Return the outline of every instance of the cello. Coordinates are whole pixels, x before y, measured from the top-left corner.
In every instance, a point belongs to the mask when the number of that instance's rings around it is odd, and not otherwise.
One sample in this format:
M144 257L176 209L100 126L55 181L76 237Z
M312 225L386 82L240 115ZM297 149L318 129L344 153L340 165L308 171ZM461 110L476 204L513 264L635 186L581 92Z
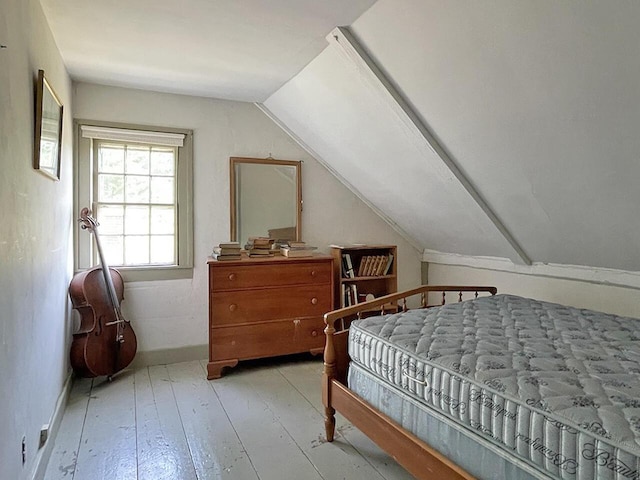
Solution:
M112 376L129 365L135 356L137 345L136 337L129 321L124 318L119 305L123 299L124 282L120 273L115 269L108 267L103 254L97 229L98 223L86 206L81 212L79 221L82 228L93 232L100 261L100 265L75 275L69 286L69 293L73 307L80 313L80 323L78 331L74 333L70 353L71 366L77 375L85 377L107 376L110 381Z

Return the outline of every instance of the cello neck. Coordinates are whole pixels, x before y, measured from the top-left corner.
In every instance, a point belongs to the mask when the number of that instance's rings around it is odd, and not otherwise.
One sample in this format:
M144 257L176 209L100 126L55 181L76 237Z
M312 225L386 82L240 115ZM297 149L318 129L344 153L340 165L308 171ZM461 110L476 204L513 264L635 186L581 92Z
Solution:
M103 274L108 296L111 304L115 312L117 321L121 322L123 319L120 309L118 297L115 288L101 245L97 227L99 224L96 219L92 216L91 211L85 207L81 212L79 222L81 222L83 229L88 229L93 232L101 268ZM118 323L120 337L120 322L119 325Z
M112 277L109 272L109 267L104 256L101 246L100 239L98 233L97 228L94 228L93 231L97 250L100 263L107 288L109 297L112 305L120 317L119 307L120 307Z

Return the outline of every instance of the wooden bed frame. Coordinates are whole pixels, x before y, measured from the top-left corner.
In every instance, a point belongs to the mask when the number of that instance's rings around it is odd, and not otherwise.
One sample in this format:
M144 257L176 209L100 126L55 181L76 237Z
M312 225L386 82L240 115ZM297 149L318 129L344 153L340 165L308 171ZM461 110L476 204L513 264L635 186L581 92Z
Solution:
M322 380L322 394L325 413L325 426L327 441L333 441L335 429L335 412L339 412L418 479L430 480L461 479L469 480L475 478L394 421L368 404L349 389L346 380L349 357L347 352L348 326L352 320L372 312L383 314L398 310L407 311L407 298L419 296L419 308L427 308L433 306L428 304L429 293L441 293L441 305L445 305L447 292L457 292L457 301L462 301L463 292L474 292L476 298L481 291L494 295L498 292L495 287L481 286L425 286L381 297L377 299L327 313L324 317L326 325L325 331L326 339L324 354L324 370Z

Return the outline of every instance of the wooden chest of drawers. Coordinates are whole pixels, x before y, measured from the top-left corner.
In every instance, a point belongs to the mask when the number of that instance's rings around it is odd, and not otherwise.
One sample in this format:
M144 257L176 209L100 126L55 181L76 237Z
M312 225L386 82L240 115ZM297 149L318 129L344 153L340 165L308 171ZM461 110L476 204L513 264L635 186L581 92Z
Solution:
M209 350L208 379L219 378L224 367L233 367L241 360L304 352L321 353L324 346L324 314L332 309L333 275L333 261L331 256L317 255L306 258L271 257L265 258L243 258L238 261L222 261L209 260Z

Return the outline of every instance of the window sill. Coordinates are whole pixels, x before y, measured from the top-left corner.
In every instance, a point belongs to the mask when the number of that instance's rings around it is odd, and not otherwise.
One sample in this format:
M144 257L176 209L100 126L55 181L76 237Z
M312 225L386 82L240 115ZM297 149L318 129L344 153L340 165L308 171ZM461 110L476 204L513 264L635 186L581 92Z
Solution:
M130 267L118 266L116 267L110 267L118 270L122 276L125 283L129 282L152 281L172 280L181 279L189 279L193 278L193 267L171 266L145 267Z

